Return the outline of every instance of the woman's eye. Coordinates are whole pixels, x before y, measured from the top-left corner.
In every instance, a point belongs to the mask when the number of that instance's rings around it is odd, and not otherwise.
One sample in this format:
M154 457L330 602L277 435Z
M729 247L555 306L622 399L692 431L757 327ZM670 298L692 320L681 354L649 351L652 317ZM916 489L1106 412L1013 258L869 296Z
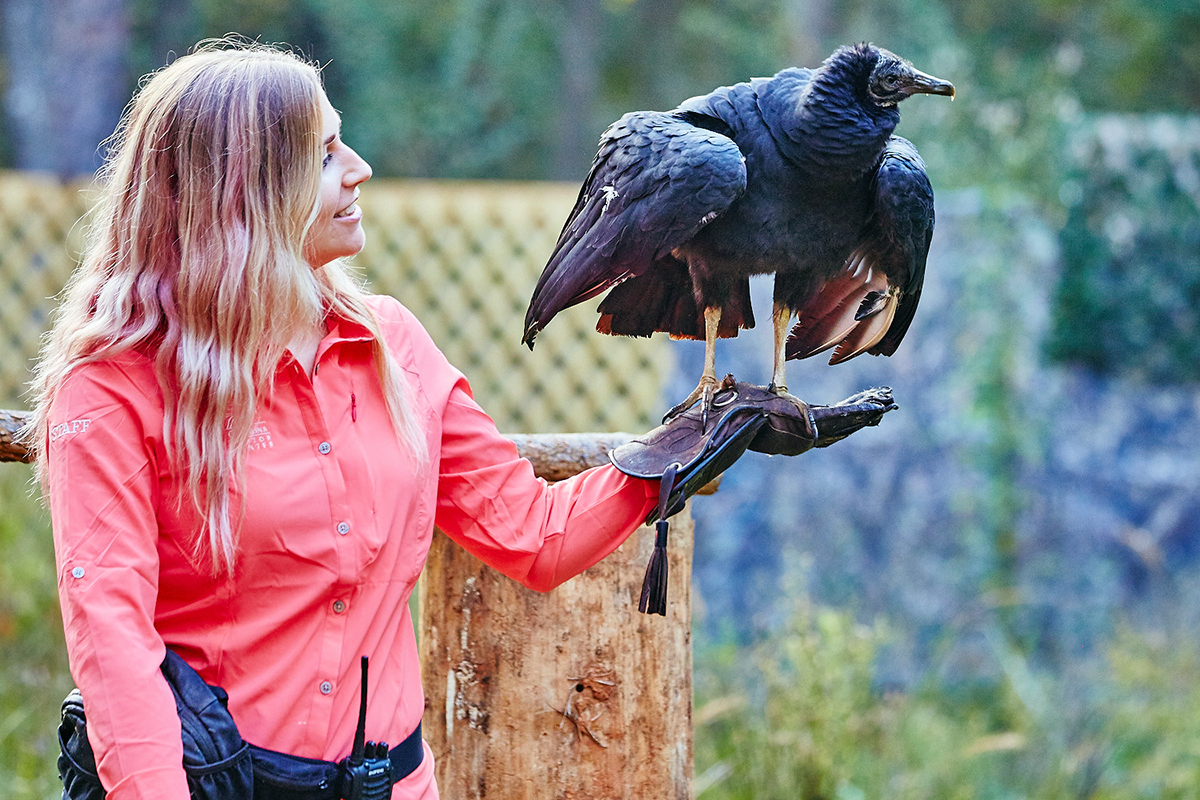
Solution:
M326 153L323 159L322 166L323 168L329 165L332 159L333 153Z

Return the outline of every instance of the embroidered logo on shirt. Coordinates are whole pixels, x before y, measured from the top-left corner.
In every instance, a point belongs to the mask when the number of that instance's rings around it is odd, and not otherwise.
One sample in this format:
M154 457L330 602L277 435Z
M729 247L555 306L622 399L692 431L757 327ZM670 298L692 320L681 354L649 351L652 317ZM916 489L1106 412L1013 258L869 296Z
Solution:
M272 448L274 447L270 432L265 422L260 421L256 421L253 426L248 443L248 451L252 452L263 449Z
M55 443L64 437L86 432L90 424L90 419L84 418L82 419L77 419L51 426L49 430L49 438L51 443Z

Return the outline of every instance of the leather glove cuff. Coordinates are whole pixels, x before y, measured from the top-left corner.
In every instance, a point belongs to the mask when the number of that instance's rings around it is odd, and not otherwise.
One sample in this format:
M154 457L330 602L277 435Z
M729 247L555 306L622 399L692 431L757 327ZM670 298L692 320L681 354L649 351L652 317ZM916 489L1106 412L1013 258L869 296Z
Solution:
M656 522L657 532L655 548L644 579L638 608L644 613L665 615L667 576L666 540L668 528L667 518L681 510L687 499L733 464L766 428L772 440L764 445L799 452L810 447L815 436L795 440L794 430L807 428L808 409L753 385L735 381L728 375L713 397L709 409L699 403L644 435L610 452L610 459L617 468L631 476L661 481L659 505L646 517L646 523ZM779 417L772 426L771 415Z
M712 406L707 412L698 404L640 437L616 448L609 453L610 460L621 471L634 477L662 480L673 464L674 470L667 497L645 518L648 524L657 519L671 516L681 510L687 498L718 476L742 455L769 422L762 395L796 409L795 405L755 386L726 379L714 396Z
M769 454L796 455L815 447L825 447L865 426L878 424L883 414L895 408L889 388L868 390L832 406L810 406L796 398L782 397L756 385L736 381L727 375L706 410L701 402L635 440L613 449L609 455L614 466L632 477L661 480L659 504L647 516L646 523L657 523L656 545L644 579L639 608L642 612L665 615L667 571L666 551L667 518L683 509L686 500L732 465L748 449Z

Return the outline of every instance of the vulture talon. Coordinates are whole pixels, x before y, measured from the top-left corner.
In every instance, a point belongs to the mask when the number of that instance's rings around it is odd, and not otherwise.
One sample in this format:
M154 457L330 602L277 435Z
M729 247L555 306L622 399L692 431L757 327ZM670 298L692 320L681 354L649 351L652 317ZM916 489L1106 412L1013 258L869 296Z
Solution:
M815 416L810 405L799 398L789 393L785 385L778 385L773 382L767 386L767 391L793 403L804 413L807 429L807 433L815 442L819 437ZM866 395L867 391L860 394Z
M698 389L682 402L674 406L665 413L662 418L661 423L665 424L676 418L691 408L701 397L697 394Z
M661 419L663 425L683 414L698 403L702 403L701 410L701 422L702 430L707 427L708 412L715 408L714 402L719 386L715 378L704 376L698 385L685 400L668 410Z

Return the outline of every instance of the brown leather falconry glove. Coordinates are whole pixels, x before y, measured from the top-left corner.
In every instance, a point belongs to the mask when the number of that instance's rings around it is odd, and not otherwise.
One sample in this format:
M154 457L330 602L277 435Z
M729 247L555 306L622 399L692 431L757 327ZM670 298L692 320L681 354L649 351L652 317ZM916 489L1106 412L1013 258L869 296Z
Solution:
M706 414L700 403L640 437L609 452L615 467L634 477L662 480L659 505L646 517L647 524L657 521L656 546L643 583L639 611L665 615L667 576L666 546L667 518L681 510L687 498L721 474L748 449L769 454L796 455L816 447L825 447L864 427L878 424L884 413L896 408L889 388L870 389L832 406L811 406L794 398L781 397L761 387L725 377Z

